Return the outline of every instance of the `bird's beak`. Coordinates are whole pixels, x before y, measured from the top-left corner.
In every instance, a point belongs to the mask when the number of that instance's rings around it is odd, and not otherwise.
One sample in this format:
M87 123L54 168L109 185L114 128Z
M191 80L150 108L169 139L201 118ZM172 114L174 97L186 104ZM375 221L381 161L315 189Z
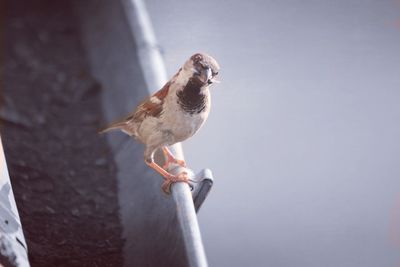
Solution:
M210 68L208 68L207 67L206 72L207 80L206 78L207 81L211 79L212 77L212 72Z
M210 68L206 68L203 72L202 70L201 77L201 79L206 83L211 84L212 82L211 77L212 79L212 72Z

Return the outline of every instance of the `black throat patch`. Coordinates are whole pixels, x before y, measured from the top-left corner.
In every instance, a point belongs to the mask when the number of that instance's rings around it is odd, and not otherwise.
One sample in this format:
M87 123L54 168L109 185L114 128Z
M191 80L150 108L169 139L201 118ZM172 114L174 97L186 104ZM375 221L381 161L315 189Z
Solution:
M201 92L201 87L205 85L196 78L190 78L187 84L183 90L177 92L178 99L178 103L182 109L186 112L190 114L197 114L205 110L206 104L207 99L205 94Z

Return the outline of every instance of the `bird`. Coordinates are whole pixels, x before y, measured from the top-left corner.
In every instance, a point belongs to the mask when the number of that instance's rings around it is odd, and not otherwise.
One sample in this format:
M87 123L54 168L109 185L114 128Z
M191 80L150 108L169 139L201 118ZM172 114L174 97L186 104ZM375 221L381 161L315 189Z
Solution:
M145 145L144 154L144 160L146 164L160 174L164 178L164 182L162 186L163 191L168 194L171 193L171 185L176 182L189 182L188 172L184 172L174 175L167 171L168 164L176 164L183 167L187 167L185 161L175 158L168 147L176 143L181 142L193 136L202 126L207 119L210 111L211 105L210 87L214 84L219 82L216 78L219 73L220 67L216 60L211 56L205 53L196 53L191 56L171 79L158 91L139 104L134 111L129 114L123 119L112 124L99 132L103 133L113 130L119 130L132 137ZM165 163L162 167L154 161L154 153L161 148L165 158Z

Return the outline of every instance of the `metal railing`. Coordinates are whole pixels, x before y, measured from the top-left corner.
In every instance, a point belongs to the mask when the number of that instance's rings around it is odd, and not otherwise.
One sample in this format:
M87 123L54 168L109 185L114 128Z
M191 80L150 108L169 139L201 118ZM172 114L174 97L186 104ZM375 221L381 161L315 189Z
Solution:
M184 171L188 173L196 183L192 184L193 190L193 196L188 185L182 182L173 184L171 189L173 198L177 209L177 214L186 252L187 258L191 267L203 267L207 266L207 262L196 214L202 203L205 199L212 185L212 180L211 171L207 170L203 170L199 175L195 176L191 170L181 167L177 167L168 171L174 174L178 174ZM122 0L130 28L136 44L140 65L143 71L145 81L148 89L153 90L160 89L167 81L167 77L165 67L152 27L151 22L143 1L139 0ZM180 159L184 159L184 157L181 145L178 143L171 147L173 154Z

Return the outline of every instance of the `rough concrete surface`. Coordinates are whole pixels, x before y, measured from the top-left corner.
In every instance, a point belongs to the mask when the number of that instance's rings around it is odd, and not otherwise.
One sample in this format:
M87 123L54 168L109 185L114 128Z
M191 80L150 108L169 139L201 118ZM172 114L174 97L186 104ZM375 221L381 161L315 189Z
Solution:
M123 243L118 208L117 186L115 178L115 165L104 138L98 138L97 129L103 120L100 101L101 86L90 74L80 41L76 18L68 1L26 1L14 0L5 2L5 18L3 25L3 58L0 70L1 84L1 132L10 175L28 246L31 266L121 266L123 261L122 252Z

